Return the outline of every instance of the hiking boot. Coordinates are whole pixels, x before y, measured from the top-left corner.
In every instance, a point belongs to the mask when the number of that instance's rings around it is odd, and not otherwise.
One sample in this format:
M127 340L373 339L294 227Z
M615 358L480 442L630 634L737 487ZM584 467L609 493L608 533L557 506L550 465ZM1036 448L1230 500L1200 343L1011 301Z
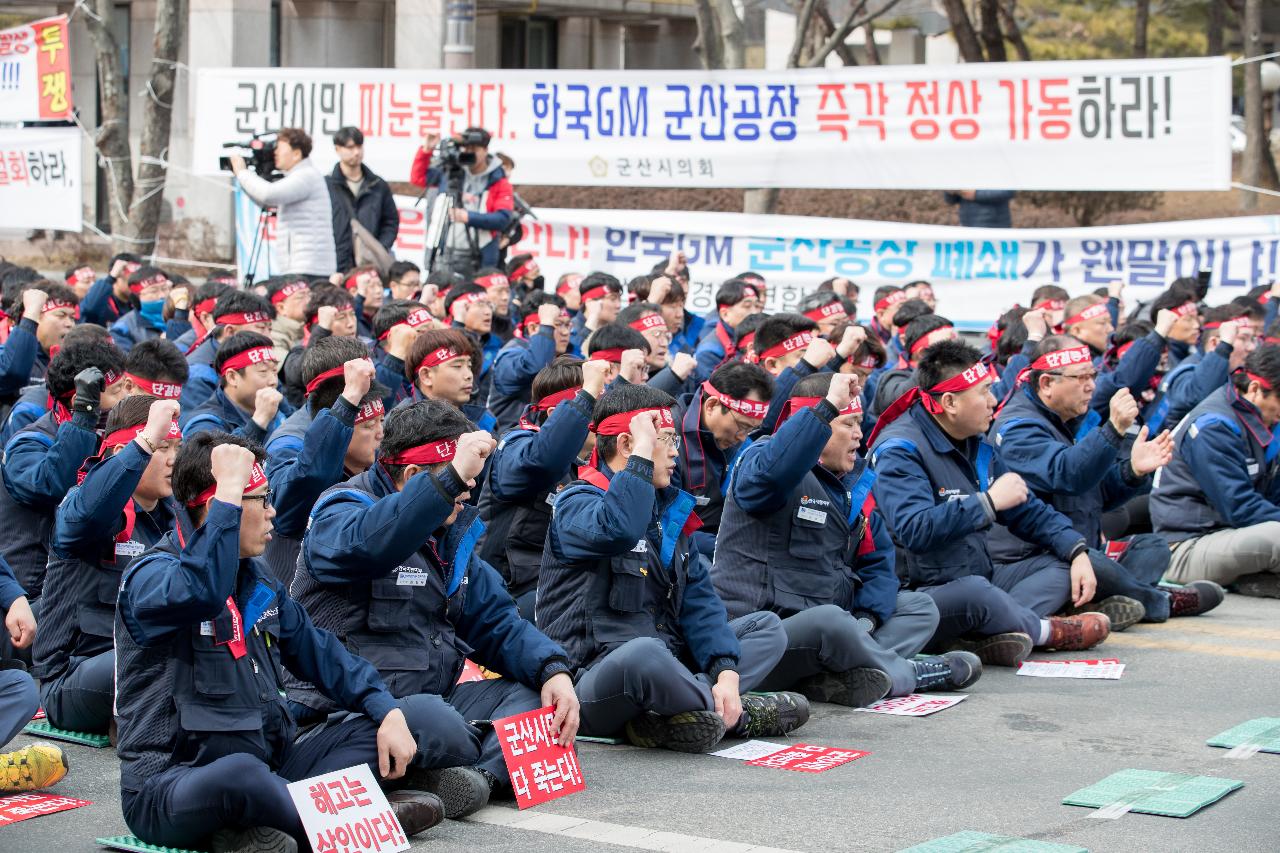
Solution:
M1113 595L1098 601L1087 604L1079 608L1070 609L1066 612L1072 616L1090 612L1105 614L1110 621L1111 632L1121 632L1145 619L1146 609L1141 602L1125 596Z
M982 673L982 664L977 655L966 651L951 651L939 656L929 656L909 660L916 674L915 692L964 689L970 686L980 678Z
M1166 590L1170 596L1170 615L1173 617L1201 615L1215 608L1225 600L1225 590L1219 584L1206 580L1196 580L1180 588Z
M1280 575L1270 572L1259 572L1240 576L1233 585L1233 591L1244 596L1257 597L1280 598Z
M492 791L492 785L488 776L476 768L466 767L451 767L427 770L410 769L404 778L402 788L428 792L437 796L443 804L444 818L455 819L468 816L488 804Z
M417 790L403 789L387 793L388 801L406 836L415 836L442 822L445 816L445 808L440 797L432 793Z
M802 680L796 686L796 690L810 701L827 702L852 707L866 707L884 698L891 690L891 681L888 675L882 671L871 668L855 668L841 673L824 672Z
M220 829L211 836L210 847L212 853L299 853L296 841L288 834L272 828L262 827L254 827L242 829Z
M39 790L51 786L65 777L69 767L68 759L58 746L42 742L0 755L0 794L12 794Z
M1044 648L1056 650L1073 651L1090 649L1105 640L1110 632L1110 622L1106 614L1099 612L1087 612L1071 617L1050 617L1050 636Z
M1016 667L1029 656L1034 646L1031 636L1018 632L1007 632L974 639L957 639L953 645L953 650L970 652L976 655L983 664L991 666Z
M697 710L678 714L665 718L655 714L647 713L628 722L625 728L626 739L633 745L646 748L664 748L685 753L704 753L719 743L726 733L723 719L713 711Z
M771 692L741 695L743 712L733 732L733 736L745 738L776 737L785 735L806 723L811 715L809 701L803 695L792 692Z

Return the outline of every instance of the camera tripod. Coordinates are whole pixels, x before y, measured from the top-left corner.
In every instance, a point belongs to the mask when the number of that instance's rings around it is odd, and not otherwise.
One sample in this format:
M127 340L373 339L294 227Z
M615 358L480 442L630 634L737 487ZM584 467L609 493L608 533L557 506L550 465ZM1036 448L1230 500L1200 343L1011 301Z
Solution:
M271 277L271 253L266 251L266 233L268 222L276 216L276 211L271 208L260 208L259 214L255 228L253 244L249 256L249 261L245 274L243 284L245 289L251 288L255 281L257 267L260 259L265 255L267 276Z

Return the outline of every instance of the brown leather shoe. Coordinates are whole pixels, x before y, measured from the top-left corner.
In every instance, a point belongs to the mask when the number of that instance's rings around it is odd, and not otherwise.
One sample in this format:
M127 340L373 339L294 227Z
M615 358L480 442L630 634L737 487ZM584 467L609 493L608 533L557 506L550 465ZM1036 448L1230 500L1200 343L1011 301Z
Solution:
M1045 648L1068 651L1087 650L1104 641L1110 633L1110 619L1102 612L1088 612L1069 617L1050 617L1050 636Z
M409 789L388 792L387 798L406 835L415 836L442 822L445 816L443 803L435 794Z

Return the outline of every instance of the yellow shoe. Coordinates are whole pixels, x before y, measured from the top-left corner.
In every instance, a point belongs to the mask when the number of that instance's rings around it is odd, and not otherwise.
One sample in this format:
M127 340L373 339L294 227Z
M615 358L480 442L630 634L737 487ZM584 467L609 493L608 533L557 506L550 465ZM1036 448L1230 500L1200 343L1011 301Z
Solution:
M40 790L56 783L65 777L69 765L66 757L60 748L48 743L38 743L15 751L0 754L0 795Z

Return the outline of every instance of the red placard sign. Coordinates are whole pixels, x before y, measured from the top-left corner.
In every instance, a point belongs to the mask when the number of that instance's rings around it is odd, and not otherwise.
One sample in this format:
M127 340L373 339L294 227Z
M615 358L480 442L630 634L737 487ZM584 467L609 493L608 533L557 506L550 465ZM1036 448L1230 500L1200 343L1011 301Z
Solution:
M89 801L69 797L38 793L25 793L0 798L0 826L18 822L33 818L90 805Z
M827 747L798 743L767 756L747 762L748 765L812 773L819 773L871 754L865 751Z
M553 722L555 710L549 706L493 722L504 756L518 807L524 809L586 789L574 748L559 745Z

